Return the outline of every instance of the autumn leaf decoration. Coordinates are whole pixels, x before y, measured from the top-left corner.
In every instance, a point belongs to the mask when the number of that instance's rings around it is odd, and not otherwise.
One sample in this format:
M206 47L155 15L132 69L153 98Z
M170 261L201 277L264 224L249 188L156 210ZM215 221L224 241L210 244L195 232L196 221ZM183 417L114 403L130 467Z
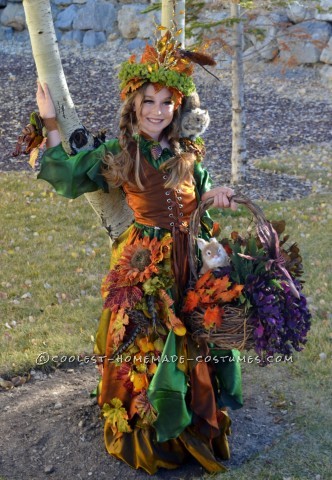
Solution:
M222 307L224 304L232 302L240 296L244 286L229 281L229 276L227 275L221 278L215 278L212 271L208 271L198 279L194 288L194 289L188 291L186 297L183 309L184 313L192 313L197 309L204 312L203 324L205 328L209 329L213 327L220 327L222 322L222 318L224 311Z
M136 78L132 78L122 90L120 97L122 98L120 99L124 101L129 93L131 93L139 89L146 81L145 79Z
M135 405L137 413L142 420L142 425L152 425L157 419L157 413L150 402L147 395L146 390L142 390L140 394L135 397L133 401Z
M129 322L129 318L128 316L125 312L123 308L121 308L118 312L114 321L111 327L112 331L112 336L115 348L118 348L124 337L126 329L126 324L127 326Z
M122 433L128 433L132 431L131 427L128 423L128 415L126 410L123 406L121 400L117 398L113 398L110 402L110 404L105 403L102 409L102 413L106 420L109 424L114 435L121 436Z
M158 53L155 48L147 44L145 47L145 49L142 55L140 63L142 64L147 63L153 63L158 61Z
M29 160L28 162L32 169L35 169L37 160L39 156L40 151L43 151L46 145L47 139L48 138L44 137L39 146L36 147L31 150Z
M133 308L141 299L143 295L142 291L139 287L135 286L123 286L125 287L114 288L109 290L104 306L104 308L110 308L111 311L116 312L118 311L120 304L124 308Z
M130 379L133 385L133 391L134 393L138 393L142 391L143 389L147 389L149 385L148 379L146 373L141 373L134 371L133 371L131 375Z
M187 313L194 311L195 309L198 305L200 301L200 298L198 293L194 290L189 290L187 293L186 299L185 302L183 309L184 312L189 312Z
M182 322L175 314L172 308L174 302L167 293L166 291L160 290L159 296L163 302L163 307L166 314L166 323L167 327L171 330L178 336L184 336L186 333L186 328Z
M205 311L203 319L203 325L208 329L215 326L220 328L222 321L222 316L224 312L224 310L218 306L217 305L213 307L208 306Z

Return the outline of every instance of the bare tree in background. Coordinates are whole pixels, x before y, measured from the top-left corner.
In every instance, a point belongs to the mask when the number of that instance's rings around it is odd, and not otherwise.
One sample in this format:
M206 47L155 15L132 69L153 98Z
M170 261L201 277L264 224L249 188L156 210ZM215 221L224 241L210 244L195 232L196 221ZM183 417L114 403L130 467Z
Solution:
M176 37L184 49L185 44L185 10L186 4L185 0L162 0L161 25L169 29L171 29L175 24L176 29L182 32Z
M245 131L246 123L246 117L244 97L244 81L243 58L243 24L240 17L241 13L241 9L236 0L230 1L230 10L232 22L232 46L233 50L232 65L232 143L231 166L231 182L237 184L243 180L245 166L247 158L246 139Z

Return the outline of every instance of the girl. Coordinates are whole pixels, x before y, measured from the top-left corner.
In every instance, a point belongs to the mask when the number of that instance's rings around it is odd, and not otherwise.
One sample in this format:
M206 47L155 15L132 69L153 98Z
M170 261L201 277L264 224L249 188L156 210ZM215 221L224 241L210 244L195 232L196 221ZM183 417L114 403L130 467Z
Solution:
M200 200L214 197L213 207L236 208L230 199L234 192L228 187L211 188L209 174L201 167L198 144L178 138L182 99L192 90L191 63L180 58L173 60L178 52L174 44L172 62L162 55L159 42L155 48L147 46L140 63L136 64L133 58L124 63L120 75L124 102L121 113L119 138L108 141L94 151L84 151L69 157L62 148L55 118L55 110L47 86L38 84L37 101L40 113L48 130L48 149L43 157L39 177L50 182L60 194L70 198L98 189L122 188L136 220L113 244L110 270L102 285L104 305L96 338L95 353L99 356L102 379L98 389L98 402L105 418L105 444L108 452L132 466L153 474L161 467L174 469L193 456L210 472L224 471L224 467L216 457L229 459L227 437L231 425L225 407L239 408L242 404L240 371L237 362L224 364L205 361L206 350L194 342L182 321L181 307L188 278L188 227L190 216ZM208 238L212 235L207 221L202 224L202 236ZM222 357L233 353L222 351Z

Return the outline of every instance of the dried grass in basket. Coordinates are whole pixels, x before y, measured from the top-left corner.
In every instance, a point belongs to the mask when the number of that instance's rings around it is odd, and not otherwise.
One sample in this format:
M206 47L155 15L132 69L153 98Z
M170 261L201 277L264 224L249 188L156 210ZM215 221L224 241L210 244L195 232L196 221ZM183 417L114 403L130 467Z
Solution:
M196 341L212 342L217 348L228 349L248 350L254 347L254 339L253 335L254 327L250 325L250 315L244 308L231 303L222 305L224 313L221 325L210 329L206 329L203 322L204 310L200 309L196 309L187 316L186 323ZM262 210L248 198L239 193L230 198L237 203L245 205L253 214L258 236L262 243L269 257L269 262L274 262L275 266L281 271L287 279L294 296L298 297L299 295L288 272L284 267L284 262L279 252L279 243L278 236L271 224L266 218ZM189 230L189 263L191 278L193 285L198 279L198 259L196 255L196 242L200 229L201 218L205 212L213 203L213 199L211 198L200 203L198 208L192 213Z

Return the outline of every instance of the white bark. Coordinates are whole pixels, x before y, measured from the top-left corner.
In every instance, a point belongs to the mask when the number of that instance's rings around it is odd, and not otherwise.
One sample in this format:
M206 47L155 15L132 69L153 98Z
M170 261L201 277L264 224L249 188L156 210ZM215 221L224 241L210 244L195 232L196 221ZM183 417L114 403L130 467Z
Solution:
M175 0L162 0L162 6L161 21L161 25L166 28L171 29L172 27L173 14L175 5Z
M71 98L62 66L51 12L51 8L49 0L23 0L23 5L25 12L26 20L39 79L41 83L45 82L48 84L53 102L55 106L58 124L62 142L66 151L71 154L71 149L69 145L69 138L72 132L82 127L77 115L73 102ZM88 146L93 146L93 136L90 136Z
M181 44L183 49L185 45L185 0L162 0L162 6L161 25L171 30L175 26L176 30L182 30L181 34L176 37Z
M49 0L23 0L23 5L25 12L27 25L31 41L33 54L38 74L39 80L48 84L53 102L56 108L57 120L63 146L67 152L71 153L69 138L76 129L84 128L80 122L71 98L63 70L60 55L56 38ZM127 205L122 191L118 188L111 190L109 194L105 193L100 190L85 195L92 207L100 218L104 227L108 230L111 239L118 237L133 221L133 215L131 210ZM93 136L88 134L88 142L83 149L93 149Z
M233 39L234 54L232 62L232 148L231 163L232 183L239 183L243 179L246 160L247 156L245 131L246 123L246 119L244 101L244 82L243 59L242 44L243 46L243 22L238 22L233 24L232 41ZM235 0L230 2L231 17L240 19L240 6Z
M185 48L185 0L179 0L176 4L175 15L175 19L176 27L178 30L182 30L180 34L179 34L177 38L180 43L181 43L182 48Z

